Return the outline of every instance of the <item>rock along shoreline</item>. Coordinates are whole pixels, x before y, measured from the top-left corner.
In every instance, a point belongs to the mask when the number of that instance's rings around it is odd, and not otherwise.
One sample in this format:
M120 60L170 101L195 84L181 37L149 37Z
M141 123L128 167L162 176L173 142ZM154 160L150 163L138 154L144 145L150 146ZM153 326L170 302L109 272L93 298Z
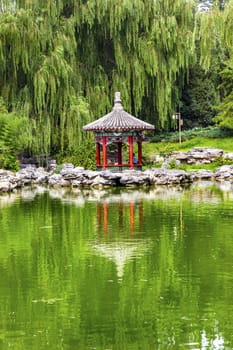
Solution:
M0 170L0 192L10 192L28 185L45 185L51 187L80 187L84 188L91 187L95 188L112 187L122 187L164 185L179 185L191 183L201 180L220 181L228 181L233 182L233 165L223 165L214 172L206 170L200 170L196 172L188 172L181 170L173 170L158 168L148 169L144 171L127 170L119 172L86 170L80 167L75 167L71 164L63 164L60 172L56 173L53 171L47 171L43 168L35 168L30 166L15 173L5 170Z
M55 168L49 171L44 168L39 168L29 165L15 173L5 170L0 170L0 192L10 192L28 185L45 185L52 188L67 187L93 188L114 187L133 187L142 186L165 185L179 185L191 183L204 180L220 182L228 181L233 183L233 153L226 154L221 150L210 148L194 148L193 150L181 153L175 153L164 160L161 168L153 168L142 171L130 170L126 170L117 172L113 172L108 170L104 171L98 171L86 170L81 167L76 167L72 164L68 163L59 166L60 172ZM207 164L213 162L217 157L221 157L230 160L231 165L224 165L220 167L214 172L204 169L197 171L172 170L168 169L170 162L174 162L192 164Z

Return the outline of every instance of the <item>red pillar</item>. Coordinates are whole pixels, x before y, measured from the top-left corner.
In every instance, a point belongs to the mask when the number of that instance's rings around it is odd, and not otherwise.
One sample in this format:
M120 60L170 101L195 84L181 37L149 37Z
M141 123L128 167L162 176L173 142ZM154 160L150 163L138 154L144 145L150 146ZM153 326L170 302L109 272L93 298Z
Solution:
M122 143L120 142L118 142L118 165L122 165Z
M140 140L138 143L138 165L142 165L142 143Z
M132 235L134 232L134 218L135 220L134 215L135 206L134 202L131 202L130 205L130 231Z
M108 232L108 204L106 203L103 204L104 216L104 233L107 234Z
M101 226L101 206L99 202L98 201L97 208L97 221L98 233L100 232Z
M139 227L142 228L143 224L143 203L142 201L139 205Z
M133 164L133 136L128 136L129 150L129 162L130 168L132 171L134 167Z
M99 167L100 165L100 145L98 141L96 144L96 166Z
M103 151L103 170L106 170L107 166L107 137L105 136L102 137Z

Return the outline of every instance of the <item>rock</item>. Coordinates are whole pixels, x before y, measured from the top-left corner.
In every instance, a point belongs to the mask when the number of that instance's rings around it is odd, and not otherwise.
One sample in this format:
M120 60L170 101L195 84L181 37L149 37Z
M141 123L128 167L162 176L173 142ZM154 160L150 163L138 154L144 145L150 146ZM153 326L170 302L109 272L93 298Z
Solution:
M177 157L175 161L185 161L187 162L196 160L204 162L209 162L216 157L223 155L223 151L210 148L206 149L197 148L185 153L178 153L174 154L165 160L161 168L148 169L144 171L128 170L113 172L108 170L104 171L100 171L86 170L81 167L75 167L70 163L62 164L60 173L55 173L52 171L48 171L43 168L36 168L32 166L28 166L15 173L0 169L0 192L9 192L24 186L36 184L47 185L52 188L72 187L75 188L96 188L98 189L111 186L113 187L120 186L130 187L131 186L166 185L180 185L201 180L210 181L217 181L220 183L226 180L233 183L233 165L225 165L217 169L215 173L204 169L194 172L186 172L183 170L177 170L169 169L169 165L174 165L174 158L172 157ZM233 158L233 154L230 154L228 159Z
M183 163L192 164L208 164L212 162L218 157L223 157L224 155L224 151L222 150L217 149L213 148L199 148L197 147L187 152L176 152L171 155L171 157L176 158L174 159L179 160Z
M191 179L194 180L209 180L214 179L214 175L215 176L213 172L208 170L202 169L196 172L192 172L191 175Z
M233 161L233 153L227 153L223 155L224 160L225 159L228 159Z
M182 170L173 170L155 169L151 169L151 171L147 169L147 173L149 176L151 185L152 184L156 184L165 185L174 183L175 184L179 184L184 183L191 182L190 174Z
M55 169L57 165L56 160L55 159L51 159L50 161L49 159L48 166L48 170L51 171L55 170Z
M62 165L62 169L68 168L73 169L74 167L75 166L71 163L63 163Z
M95 177L92 182L91 187L99 187L101 188L105 186L114 186L116 185L114 181L112 179L99 175Z
M121 185L128 186L134 186L145 185L149 185L150 183L150 179L148 175L142 172L136 172L132 173L126 172L127 173L123 173L123 174L119 180L119 184Z
M233 165L224 165L222 166L216 170L215 174L215 178L218 182L219 181L227 179L233 179Z
M55 186L59 184L62 180L62 175L60 174L55 174L51 175L48 181L48 184L51 186Z
M0 192L9 192L11 189L10 182L7 180L0 180Z
M84 177L85 177L91 180L95 179L98 175L99 176L105 172L91 171L93 170L85 170L87 171L83 171L83 173Z
M82 186L83 181L79 179L71 179L70 181L70 185L73 187L78 187Z

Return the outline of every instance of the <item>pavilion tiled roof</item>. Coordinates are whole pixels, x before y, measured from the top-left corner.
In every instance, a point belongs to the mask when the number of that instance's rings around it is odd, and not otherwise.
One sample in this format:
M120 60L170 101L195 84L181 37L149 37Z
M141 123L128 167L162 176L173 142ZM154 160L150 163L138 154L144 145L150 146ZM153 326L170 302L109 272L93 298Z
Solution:
M115 92L115 98L113 110L111 112L97 120L94 121L84 126L82 130L89 131L119 131L138 130L142 131L143 130L153 130L154 126L135 117L124 111L123 107L121 103L120 92Z

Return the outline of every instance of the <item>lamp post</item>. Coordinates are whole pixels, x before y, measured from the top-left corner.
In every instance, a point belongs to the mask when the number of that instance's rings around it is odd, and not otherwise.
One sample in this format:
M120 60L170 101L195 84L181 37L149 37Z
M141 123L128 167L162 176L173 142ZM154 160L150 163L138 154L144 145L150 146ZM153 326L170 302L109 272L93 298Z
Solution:
M174 119L178 120L178 125L179 139L179 143L181 143L181 128L183 124L183 120L181 118L181 114L180 112L176 112L176 113L172 115L172 119Z

